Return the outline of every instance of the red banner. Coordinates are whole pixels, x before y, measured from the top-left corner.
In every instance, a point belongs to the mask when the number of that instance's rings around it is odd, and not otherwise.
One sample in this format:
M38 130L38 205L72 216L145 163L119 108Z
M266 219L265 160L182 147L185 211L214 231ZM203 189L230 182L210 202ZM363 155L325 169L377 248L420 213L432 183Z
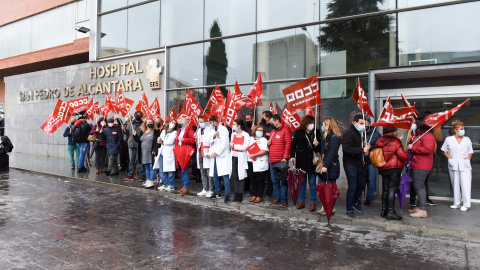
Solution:
M404 107L411 107L411 105L408 100L404 97L403 93L401 93L402 100L404 104ZM415 113L418 118L420 115L420 113L416 110L415 109Z
M410 128L416 117L415 110L415 106L401 108L397 109L393 109L391 105L391 101L390 96L386 102L383 109L378 122L373 124L374 127L380 126L398 128L406 129L410 129Z
M225 99L223 95L217 85L218 84L215 84L215 88L212 92L205 108L205 110L213 110L213 107L218 104L223 104L225 103Z
M125 108L122 110L120 112L124 118L126 116L132 107L134 103L134 101L130 99L126 98L125 99Z
M452 109L437 113L428 115L424 118L423 124L433 127L436 126L437 128L439 127L449 120L459 109L465 105L465 103L469 101L469 99L468 99L463 102Z
M277 112L273 106L273 104L274 103L270 102L269 109L270 112L272 112L272 114L277 114Z
M292 114L289 110L288 107L286 107L283 112L281 118L282 122L285 124L293 131L299 128L300 127L301 119L297 113Z
M234 101L234 96L231 92L229 88L228 90L228 94L227 105L226 103L224 114L223 121L226 125L231 127L233 123L234 118L236 114L237 109L236 108L235 99Z
M357 85L352 96L353 99L357 105L359 109L363 111L366 114L372 117L374 117L374 116L368 104L368 101L365 95L365 93L360 83L360 81L358 77Z
M118 95L115 93L116 106L120 112L125 109L127 105L123 90L121 89L119 89L119 91Z
M255 107L255 104L254 104L252 99L246 95L242 93L239 87L238 83L235 77L234 92L233 98L235 101L235 106L236 110L240 109L242 107Z
M161 117L160 106L157 98L156 97L148 109L148 113L149 117L153 118L154 119L158 117L162 118Z
M176 114L175 109L176 108L172 107L165 121L166 125L167 124L173 119L177 119L177 115Z
M138 102L138 103L135 108L137 112L138 111L141 111L143 115L143 118L147 117L148 105L148 100L145 94L146 93L142 93L142 95Z
M318 87L318 77L319 76L315 75L311 77L299 82L292 85L282 90L287 102L287 107L291 113L296 113L307 109L315 106L321 104L320 94Z
M105 103L108 107L109 106L110 111L114 112L114 114L118 114L118 110L116 102L115 97L110 96L108 92L106 91L105 90L106 99L107 99Z
M94 113L98 115L100 115L99 107L100 107L99 103L98 101L94 103Z
M283 112L283 109L277 104L279 103L275 103L276 114L280 114L278 113ZM286 108L286 105L283 107Z
M81 112L88 103L89 100L88 95L87 97L77 98L79 99L71 100L66 102L72 109L73 110L73 114L77 114L77 113Z
M61 101L63 100L58 99L57 103L53 112L53 117L58 118L60 122L68 123L72 117L73 113L73 111L66 102Z
M106 99L105 104L100 107L99 108L100 115L104 117L105 118L107 118L109 113L111 112L111 109L109 105L108 104L108 99Z
M40 128L46 133L49 135L53 134L53 133L64 123L61 121L57 118L52 115L54 114L50 114L48 118L46 120L41 126Z
M85 106L84 110L86 111L84 115L86 119L93 120L94 120L95 109L95 105L92 98L87 106Z
M259 72L257 80L253 85L247 95L252 101L252 103L256 106L261 106L263 105L262 101L263 89L262 83L261 72Z
M200 105L195 99L192 92L190 90L186 90L186 94L185 95L186 97L182 109L177 118L184 117L190 120L190 126L197 126L198 124L198 116L202 115L204 112Z

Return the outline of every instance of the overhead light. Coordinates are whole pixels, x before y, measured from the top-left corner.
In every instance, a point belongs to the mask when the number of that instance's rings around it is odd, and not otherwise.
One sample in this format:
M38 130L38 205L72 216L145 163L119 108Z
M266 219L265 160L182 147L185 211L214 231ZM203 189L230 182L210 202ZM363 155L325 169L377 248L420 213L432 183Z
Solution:
M197 81L200 79L195 78L192 80Z
M442 103L445 105L451 105L453 103L451 102L447 102L449 101Z

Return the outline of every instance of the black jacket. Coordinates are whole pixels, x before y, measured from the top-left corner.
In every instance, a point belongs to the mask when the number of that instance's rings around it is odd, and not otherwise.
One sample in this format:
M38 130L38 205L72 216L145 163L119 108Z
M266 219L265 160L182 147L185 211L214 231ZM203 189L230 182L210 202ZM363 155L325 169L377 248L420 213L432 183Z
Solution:
M120 126L116 125L114 126L105 128L103 132L101 134L102 139L107 141L106 142L106 146L107 152L108 155L112 155L119 154L120 152L120 146L123 140L123 134Z
M314 137L314 131L308 134L305 130L299 129L295 131L295 133L293 137L290 154L290 158L296 158L295 167L303 170L308 173L314 172L315 168L312 164L313 156L313 151L317 148L313 145ZM316 137L318 142L321 142L321 133L317 128ZM308 135L308 140L306 139Z
M357 130L352 123L349 128L343 135L342 145L343 153L343 162L344 166L350 165L353 166L364 166L364 155L362 139L361 133Z
M328 180L334 180L338 179L340 175L339 150L341 142L341 139L332 132L330 132L327 136L321 143L321 153L323 157L324 167L328 169L326 174L319 174L319 178L320 177L325 180L325 177L328 176Z
M260 124L264 129L264 130L265 137L268 141L269 139L270 134L274 129L273 125L269 123L263 123L261 122Z

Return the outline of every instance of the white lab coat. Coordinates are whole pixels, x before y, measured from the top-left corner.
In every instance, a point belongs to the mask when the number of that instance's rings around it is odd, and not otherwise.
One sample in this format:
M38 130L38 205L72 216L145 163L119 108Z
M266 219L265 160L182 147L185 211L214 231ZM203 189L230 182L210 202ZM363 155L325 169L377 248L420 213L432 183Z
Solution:
M468 171L472 170L471 164L469 159L465 159L469 154L473 153L472 143L470 139L464 136L460 144L456 141L455 136L448 136L445 140L442 146L441 150L448 153L452 158L448 160L448 166L449 170Z
M238 150L236 152L238 155L238 174L239 180L244 180L247 176L248 162L247 164L248 155L247 148L250 144L250 137L247 132L243 131L240 135L244 137L244 139L243 144L239 145L239 144L234 145L234 147L230 153L231 157L234 150ZM231 138L230 142L234 142L233 141L234 136L239 135L237 132L233 132L231 136ZM232 159L230 156L230 163L232 163ZM231 176L231 171L230 174Z
M175 142L177 131L174 131L167 134L165 130L163 130L160 136L160 137L163 141L163 143L159 150L159 154L157 156L155 160L154 169L159 169L159 162L160 152L163 156L163 172L175 172L176 170L176 165L175 156L173 150L175 147Z
M268 170L269 166L268 159L268 152L267 154L256 158L255 162L249 157L248 156L248 161L253 163L253 172L262 172ZM249 146L253 144L253 143L257 143L261 151L269 151L267 142L268 142L266 138L262 138L256 139L252 136L251 138L250 136L250 141Z
M229 133L226 127L219 125L218 128L219 135L215 138L213 138L213 133L215 133L215 130L213 131L212 136L206 137L205 140L210 146L210 154L216 153L218 156L214 160L216 161L211 161L210 164L209 176L213 178L214 172L214 166L216 163L217 169L217 175L219 176L230 175L231 169L230 170L231 165L231 161L229 141Z
M197 142L197 153L196 155L198 167L200 163L199 158L202 154L200 148L202 144L207 147L211 147L210 142L211 144L212 140L209 140L207 144L207 137L213 138L212 137L215 131L211 126L207 125L204 130L204 135L201 135L201 130L199 127L196 132ZM203 165L206 169L210 168L210 166L211 158L205 157L203 157Z

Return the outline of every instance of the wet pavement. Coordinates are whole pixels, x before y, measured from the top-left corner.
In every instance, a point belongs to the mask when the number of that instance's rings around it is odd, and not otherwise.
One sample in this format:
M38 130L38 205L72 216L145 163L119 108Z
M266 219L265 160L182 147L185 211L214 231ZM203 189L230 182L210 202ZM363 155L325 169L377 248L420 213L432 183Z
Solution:
M136 192L136 189L67 180L63 178L14 170L0 176L0 269L231 269L404 269L408 268L425 269L480 269L480 243L448 239L421 237L409 233L387 232L339 224L326 228L325 223L297 221L246 212L235 209L212 207L179 201L161 196L156 192Z

